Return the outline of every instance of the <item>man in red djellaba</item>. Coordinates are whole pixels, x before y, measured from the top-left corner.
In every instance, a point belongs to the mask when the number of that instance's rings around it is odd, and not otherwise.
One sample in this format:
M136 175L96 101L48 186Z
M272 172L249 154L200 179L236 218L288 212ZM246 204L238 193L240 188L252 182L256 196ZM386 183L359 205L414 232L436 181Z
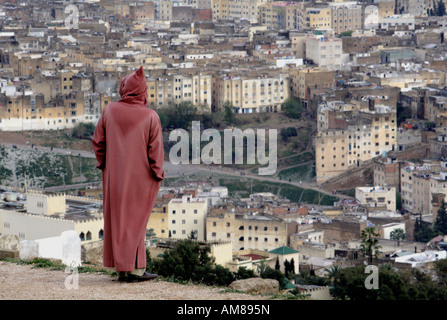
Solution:
M156 112L147 107L147 85L143 69L141 66L137 71L125 76L120 85L119 93L121 97L119 101L108 104L104 109L96 127L92 142L93 147L98 163L96 167L102 170L104 231L103 236L103 261L104 267L115 268L119 276L119 280L129 282L150 280L158 276L146 272L146 255L145 240L147 223L165 173L163 169L164 155L162 133L160 120Z

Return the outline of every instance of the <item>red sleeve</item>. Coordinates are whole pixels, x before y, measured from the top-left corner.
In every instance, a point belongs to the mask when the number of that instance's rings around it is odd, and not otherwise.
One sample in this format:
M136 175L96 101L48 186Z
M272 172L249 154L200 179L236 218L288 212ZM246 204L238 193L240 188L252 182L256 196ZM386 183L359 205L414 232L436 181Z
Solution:
M149 136L148 149L148 157L150 168L153 174L154 178L158 181L164 180L165 173L163 169L164 157L163 139L160 119L156 113L151 122L151 127Z
M105 133L104 118L103 120L104 115L102 115L99 120L94 133L92 141L93 148L96 158L98 161L96 168L98 168L102 170L104 170L105 166L106 146L106 137Z

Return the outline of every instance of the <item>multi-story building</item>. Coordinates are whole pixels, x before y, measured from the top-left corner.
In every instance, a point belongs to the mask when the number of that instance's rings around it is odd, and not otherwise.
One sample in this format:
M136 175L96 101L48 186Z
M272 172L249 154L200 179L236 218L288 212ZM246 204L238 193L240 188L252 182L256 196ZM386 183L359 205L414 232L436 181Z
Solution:
M396 13L403 14L409 14L416 17L427 17L431 11L433 13L434 6L437 2L429 0L396 0Z
M401 162L397 160L390 157L385 158L383 157L377 157L374 161L374 186L385 187L393 187L397 189L395 190L400 190L400 168Z
M205 240L206 234L206 222L208 211L208 201L205 199L199 199L195 198L190 195L185 195L180 198L173 198L168 204L168 228L169 232L173 238L182 239L186 239L194 233L194 238L200 241Z
M311 60L315 64L319 66L328 70L338 70L342 69L343 63L343 59L342 40L338 38L328 38L322 35L319 35L314 37L310 37L306 39L306 59Z
M294 68L290 70L290 82L293 96L300 98L302 100L307 100L310 96L310 91L316 93L321 90L325 90L333 88L335 84L334 72L325 69L320 67L316 67L312 68Z
M416 18L414 15L406 14L397 14L386 17L383 17L381 23L381 29L383 29L387 30L391 28L395 28L399 26L404 26L408 28L408 30L414 30L415 28L416 22Z
M148 106L156 108L168 106L171 103L190 102L197 107L199 112L203 112L207 113L211 112L212 94L212 84L213 82L211 74L198 74L181 74L163 77L151 78L147 80L148 90Z
M0 130L5 131L42 130L72 128L78 123L89 119L86 119L84 107L84 96L83 92L72 93L56 96L54 100L47 104L44 104L43 94L35 94L23 88L22 91L17 91L11 95L0 94L0 101L5 107L0 109ZM94 121L98 119L90 119Z
M231 103L236 113L246 113L269 112L281 111L283 105L289 97L289 90L288 75L280 73L261 76L222 76L214 79L213 89L214 93L214 105L213 110L221 110L227 101Z
M421 165L417 165L406 161L401 168L401 190L402 208L408 213L427 215L431 213L432 207L430 204L433 193L442 193L444 188L442 182L442 177L438 175L441 169L441 163L438 161L426 161ZM435 173L435 178L430 177Z
M358 203L363 206L371 210L383 210L396 211L396 189L393 187L382 187L377 186L373 187L355 187L355 198Z
M280 30L280 29L295 30L298 28L298 3L294 2L277 1L273 2L268 2L264 3L259 6L259 24L264 25L269 29L273 29Z
M150 20L154 20L155 18L155 12L154 3L151 1L146 1L148 2L131 4L129 6L129 17L133 20L137 22Z
M347 31L352 31L361 30L363 27L363 13L362 6L356 2L333 2L328 4L331 9L332 15L332 28L336 35Z
M306 22L305 26L307 29L322 30L328 30L332 29L332 12L331 8L327 7L310 7L305 9L305 16Z
M378 9L378 15L379 23L381 23L381 22L384 17L388 17L395 14L396 1L394 0L380 0L374 5L377 5Z
M212 0L213 21L228 20L246 20L252 23L257 23L259 20L259 6L262 4L267 2L267 0Z
M160 1L158 7L158 16L159 20L165 21L169 21L172 20L173 14L173 3L170 1Z
M210 212L207 219L206 226L207 240L212 240L231 241L233 245L233 251L240 250L255 249L265 251L270 251L282 246L287 246L289 234L289 224L282 219L272 216L260 213L248 213L242 214L231 212L224 212L218 209Z
M365 162L395 149L397 145L396 122L396 112L392 108L383 106L375 106L374 111L368 110L337 112L341 115L338 116L326 108L320 107L319 113L324 112L327 125L318 124L318 131L316 137L315 147L316 153L316 175L317 183L322 183L330 178L338 175Z

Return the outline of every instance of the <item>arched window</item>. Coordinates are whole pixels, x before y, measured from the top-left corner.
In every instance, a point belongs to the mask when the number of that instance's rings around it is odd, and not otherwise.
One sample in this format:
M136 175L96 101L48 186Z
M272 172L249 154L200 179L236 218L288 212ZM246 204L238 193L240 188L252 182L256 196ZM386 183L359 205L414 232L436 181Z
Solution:
M80 237L81 241L85 241L85 234L82 232L81 231Z
M103 239L103 230L101 229L98 234L99 239Z
M87 241L92 239L91 234L91 233L89 230L86 235L86 239Z

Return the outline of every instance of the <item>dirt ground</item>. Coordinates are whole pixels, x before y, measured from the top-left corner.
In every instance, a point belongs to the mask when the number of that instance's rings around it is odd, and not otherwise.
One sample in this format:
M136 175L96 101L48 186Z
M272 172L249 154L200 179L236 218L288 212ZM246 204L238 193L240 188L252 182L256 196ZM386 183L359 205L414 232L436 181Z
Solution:
M127 283L119 282L116 277L99 273L76 273L71 270L52 270L48 268L35 268L31 265L20 265L12 262L0 261L0 300L269 300L270 296L255 295L230 292L226 292L224 288L174 283L155 279L150 281L137 283Z

